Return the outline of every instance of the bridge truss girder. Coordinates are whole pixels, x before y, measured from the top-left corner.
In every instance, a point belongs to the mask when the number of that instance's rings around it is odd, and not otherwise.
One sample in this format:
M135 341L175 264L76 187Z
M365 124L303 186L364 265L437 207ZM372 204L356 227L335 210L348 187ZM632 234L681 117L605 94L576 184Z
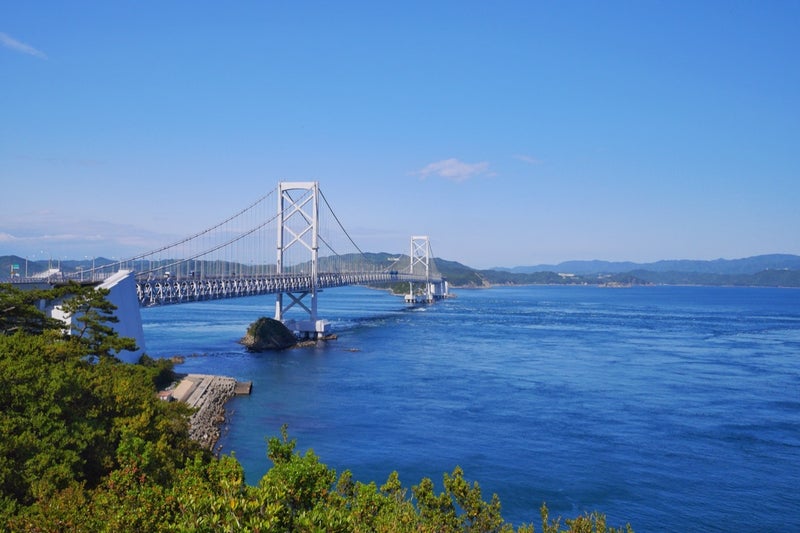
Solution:
M308 274L286 274L281 276L271 275L230 277L229 276L177 279L140 279L136 281L137 296L140 305L145 307L201 301L283 293L292 297L296 294L301 295L308 292L313 282ZM352 273L318 273L317 287L321 289L363 284L376 284L414 281L420 284L426 280L420 276L412 276L404 273L390 272L356 272ZM296 304L292 303L283 310Z

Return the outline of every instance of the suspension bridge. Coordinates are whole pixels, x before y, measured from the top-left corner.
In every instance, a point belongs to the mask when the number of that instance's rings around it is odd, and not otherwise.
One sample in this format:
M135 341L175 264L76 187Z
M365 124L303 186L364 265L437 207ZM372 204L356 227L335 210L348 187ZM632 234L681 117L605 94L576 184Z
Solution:
M437 270L428 236L411 236L408 256L400 256L381 264L360 249L336 216L317 181L309 182L280 182L277 187L242 210L212 226L185 238L127 259L69 274L59 273L49 279L51 283L70 279L84 283L98 283L127 276L134 279L137 304L142 307L269 294L276 294L274 317L301 335L317 339L327 334L327 322L318 316L318 296L323 289L348 285L409 284L405 300L409 304L429 303L448 296L448 283Z

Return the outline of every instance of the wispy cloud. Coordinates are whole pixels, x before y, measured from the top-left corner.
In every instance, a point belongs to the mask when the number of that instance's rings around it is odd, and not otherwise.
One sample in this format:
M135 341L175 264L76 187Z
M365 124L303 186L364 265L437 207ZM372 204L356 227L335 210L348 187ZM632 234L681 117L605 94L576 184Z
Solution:
M461 182L479 175L495 175L488 171L489 167L489 162L466 163L454 158L450 158L429 164L420 170L414 173L424 179L430 176L435 176L456 182Z
M516 159L520 161L524 162L528 164L533 165L541 164L541 160L531 156L520 154L519 154L512 156Z
M75 258L90 254L106 256L130 256L174 240L175 235L157 233L138 227L106 220L82 220L66 214L49 211L42 211L34 213L24 213L11 216L0 215L0 255L13 254L24 256L47 254L53 257L62 257Z
M21 53L29 55L43 59L47 59L47 56L41 51L29 45L19 41L13 38L6 33L0 32L0 44L4 47L15 51Z

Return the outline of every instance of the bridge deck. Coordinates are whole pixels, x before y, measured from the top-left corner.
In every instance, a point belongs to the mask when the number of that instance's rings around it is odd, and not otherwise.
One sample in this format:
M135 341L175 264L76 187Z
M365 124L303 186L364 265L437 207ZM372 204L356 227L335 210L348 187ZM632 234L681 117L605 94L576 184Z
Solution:
M136 281L138 299L141 306L149 306L182 303L205 300L241 297L268 294L309 292L312 288L312 279L311 275L295 274L284 274L280 275L229 277L212 277L171 279L145 279ZM442 284L444 279L392 272L356 272L352 273L323 273L318 275L316 289L320 289L352 285L408 282Z

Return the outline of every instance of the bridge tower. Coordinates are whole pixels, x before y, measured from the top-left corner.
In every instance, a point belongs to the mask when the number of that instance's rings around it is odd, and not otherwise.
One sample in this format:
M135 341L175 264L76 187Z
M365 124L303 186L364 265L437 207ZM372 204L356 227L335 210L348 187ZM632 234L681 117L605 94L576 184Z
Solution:
M305 249L310 257L308 274L298 274L304 277L310 277L309 287L295 294L289 291L276 293L275 319L283 322L292 330L316 339L326 335L328 322L318 319L317 310L319 231L319 182L313 182L280 182L279 187L278 212L277 253L276 271L279 276L288 274L285 263L288 251L293 248ZM308 320L296 321L284 321L284 313L297 304L309 314ZM284 305L284 296L291 300L288 305ZM302 300L307 297L310 301L307 306Z
M431 250L428 236L412 236L410 248L410 268L409 273L413 275L415 274L424 275L426 279L424 293L421 295L414 295L413 283L409 281L409 294L406 295L405 300L408 303L420 303L424 302L429 303L433 301L433 296L432 285L430 281L430 268Z

